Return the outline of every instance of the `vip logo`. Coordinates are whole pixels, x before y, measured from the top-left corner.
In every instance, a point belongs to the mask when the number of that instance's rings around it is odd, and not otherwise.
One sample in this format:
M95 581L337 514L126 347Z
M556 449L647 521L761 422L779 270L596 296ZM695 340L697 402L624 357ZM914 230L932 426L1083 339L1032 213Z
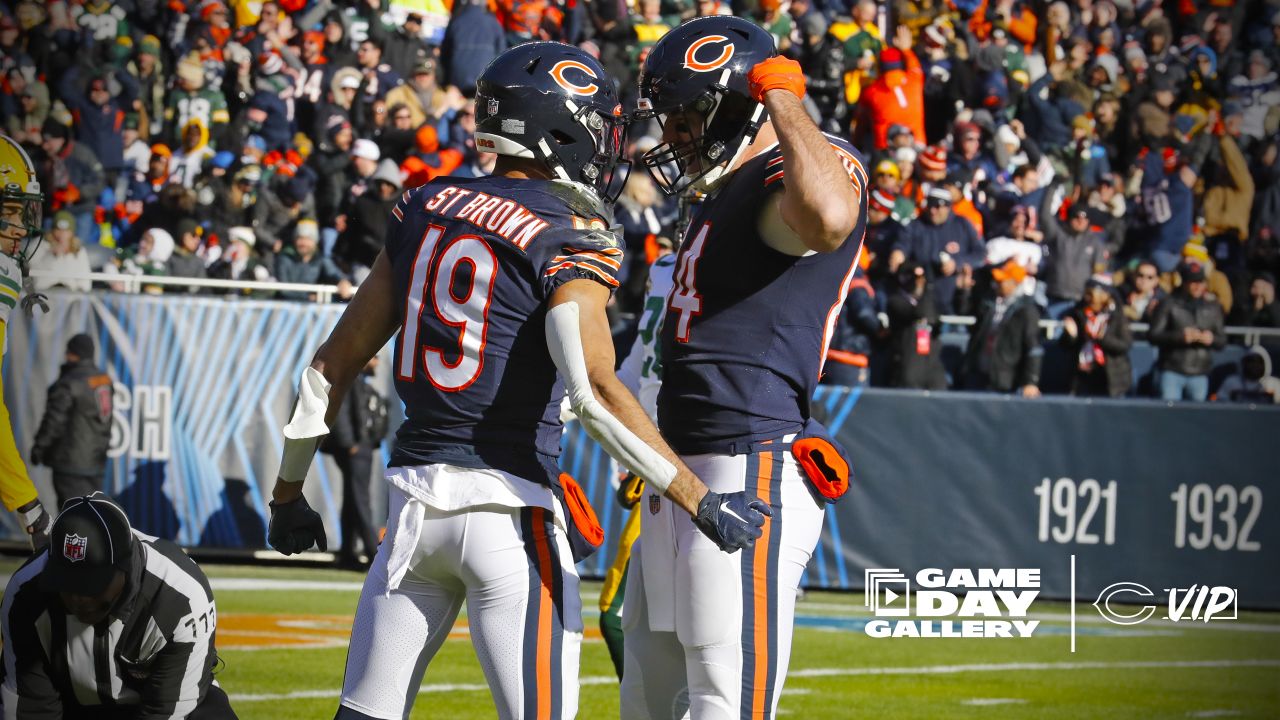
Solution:
M87 538L74 534L65 535L63 553L65 558L72 562L79 562L85 559L87 547Z
M1166 620L1177 622L1186 620L1208 622L1212 620L1236 620L1238 615L1238 595L1236 589L1224 586L1212 586L1195 584L1188 588L1164 588L1168 595ZM1125 595L1132 595L1128 602L1135 602L1135 598L1154 598L1154 593L1144 585L1133 582L1117 582L1105 588L1093 604L1101 616L1109 622L1119 625L1135 625L1150 619L1155 613L1157 605L1145 604L1134 608L1112 607L1113 602L1119 605L1126 601Z

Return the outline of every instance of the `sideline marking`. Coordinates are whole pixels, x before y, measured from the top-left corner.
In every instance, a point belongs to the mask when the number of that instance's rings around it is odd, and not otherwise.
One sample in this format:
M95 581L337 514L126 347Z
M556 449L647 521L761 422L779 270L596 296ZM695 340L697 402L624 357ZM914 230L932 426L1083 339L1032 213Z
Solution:
M966 700L961 700L959 704L971 706L991 706L1015 704L1025 704L1028 700L1013 698L973 698Z
M790 671L787 677L862 676L928 674L945 674L979 672L1001 672L1013 670L1079 670L1102 669L1262 667L1280 667L1280 660L1243 660L1115 662L1021 663L932 666L888 668L813 668ZM321 689L275 694L230 694L230 700L237 702L283 701L281 700L339 697L340 689ZM417 694L438 692L489 691L487 684L471 683L422 685ZM580 686L617 684L616 676L582 676Z

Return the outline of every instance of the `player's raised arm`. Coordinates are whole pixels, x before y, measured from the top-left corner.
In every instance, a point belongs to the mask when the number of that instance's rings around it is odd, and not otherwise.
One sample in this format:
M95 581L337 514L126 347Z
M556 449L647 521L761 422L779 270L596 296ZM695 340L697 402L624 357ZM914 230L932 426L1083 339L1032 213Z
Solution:
M778 201L781 218L809 250L820 252L831 252L841 247L858 222L859 201L848 172L827 139L809 117L801 102L805 92L804 76L798 63L784 57L772 57L756 65L749 74L750 91L755 100L764 104L777 134L786 166L786 185Z
M573 280L557 288L549 300L546 328L549 351L566 385L572 407L587 431L610 455L631 469L694 517L695 526L728 552L752 545L761 534L764 516L772 514L767 505L743 492L720 494L709 491L668 446L638 402L616 376L613 345L605 311L609 289L591 280Z
M337 324L303 373L293 417L285 429L284 452L273 493L268 539L271 546L286 555L302 552L315 544L324 550L327 544L320 516L310 508L302 493L303 485L315 452L334 421L350 385L371 357L383 347L399 326L390 262L383 251L377 257L370 274L343 313Z

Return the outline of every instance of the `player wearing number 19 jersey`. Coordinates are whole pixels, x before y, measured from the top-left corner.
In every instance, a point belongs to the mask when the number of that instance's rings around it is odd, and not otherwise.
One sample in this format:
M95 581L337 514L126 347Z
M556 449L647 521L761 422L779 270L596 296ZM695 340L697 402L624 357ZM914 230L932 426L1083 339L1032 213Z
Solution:
M660 342L664 378L658 398L659 428L685 461L716 492L743 490L771 506L760 542L737 558L716 553L665 503L650 497L631 565L630 590L623 613L624 657L621 716L627 720L679 719L686 710L693 720L768 719L774 716L788 665L796 586L820 535L824 502L836 500L848 484L848 461L809 414L809 402L860 251L865 225L867 176L857 151L844 140L823 135L803 111L804 80L797 63L777 57L770 35L738 17L709 17L692 20L664 36L651 51L640 74L640 107L661 121L664 141L643 158L655 180L673 193L689 186L709 193L689 225L677 259Z
M406 412L386 477L391 486L386 535L364 584L352 631L338 719L407 717L428 663L447 637L463 601L467 601L470 633L501 718L550 720L575 716L582 621L575 560L600 543L602 534L580 490L556 469L560 435L559 405L566 392L584 425L621 462L646 469L686 509L714 507L703 530L721 546L749 546L763 519L742 495L709 494L666 445L616 378L605 308L623 258L604 199L622 144L624 124L612 82L598 63L579 49L555 43L530 43L501 54L480 76L477 87L477 145L500 154L493 178L443 179L404 193L392 210L384 249L352 303L304 375L273 497L269 542L286 554L324 543L323 527L300 493L315 445L335 413L329 398L341 398L358 369L394 334L393 372Z

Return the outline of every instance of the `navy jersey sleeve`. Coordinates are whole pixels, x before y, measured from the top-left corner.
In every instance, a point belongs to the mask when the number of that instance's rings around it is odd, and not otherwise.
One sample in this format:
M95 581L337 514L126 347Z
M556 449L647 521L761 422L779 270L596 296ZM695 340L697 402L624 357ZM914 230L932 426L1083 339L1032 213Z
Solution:
M868 181L868 175L858 152L847 142L827 135L833 152L837 155L850 179L860 200L864 197ZM785 178L785 162L780 144L767 152L765 161L763 182L766 188L777 189L783 187Z
M408 215L410 207L415 204L421 206L422 202L421 195L431 185L425 185L420 187L404 191L397 202L391 210L391 215L384 240L387 255L389 259L397 257L404 244L409 241L405 237L409 223L404 222Z
M622 266L623 254L618 236L607 229L551 228L539 238L529 250L530 260L538 275L541 298L546 299L560 286L572 280L582 278L596 281L612 290L616 289L620 284L617 276Z

